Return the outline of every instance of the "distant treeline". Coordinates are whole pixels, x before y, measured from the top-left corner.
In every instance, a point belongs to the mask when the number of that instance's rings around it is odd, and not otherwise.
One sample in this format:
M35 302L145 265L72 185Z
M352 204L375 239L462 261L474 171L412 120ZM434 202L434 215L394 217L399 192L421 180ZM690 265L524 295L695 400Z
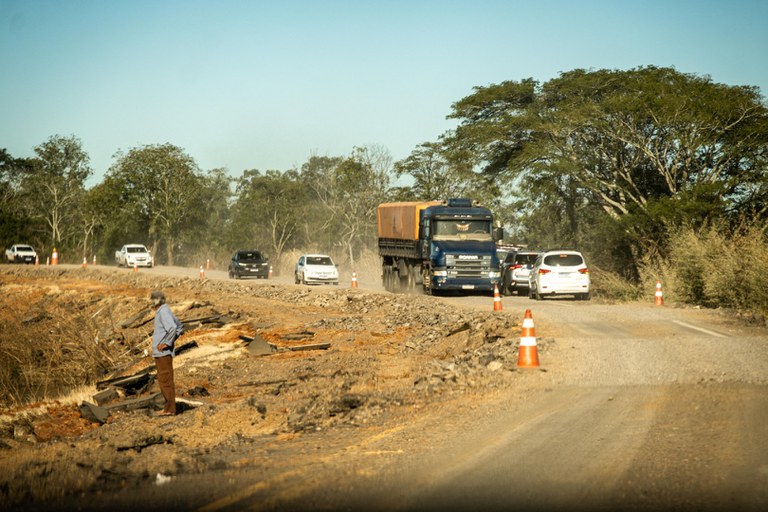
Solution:
M311 156L298 168L279 170L244 170L235 178L225 169L201 170L191 155L171 143L148 145L117 153L102 182L88 189L84 184L93 172L82 142L75 136L54 135L34 148L34 158L16 158L0 149L0 244L29 243L46 255L56 246L65 262L79 262L84 257L111 261L115 250L127 242L144 243L154 251L158 264L196 265L208 258L224 262L235 248L259 248L275 260L295 249L326 251L349 263L376 246L375 209L380 202L471 197L490 207L506 228L507 241L536 249L567 247L584 251L592 265L634 286L670 265L683 233L712 237L715 232L724 241L765 236L768 201L768 110L758 87L714 84L709 77L681 73L671 68L645 67L628 70L573 70L542 84L530 78L475 88L472 94L453 103L451 116L458 127L416 147L408 157L395 163L386 149L376 146L355 148L347 156Z

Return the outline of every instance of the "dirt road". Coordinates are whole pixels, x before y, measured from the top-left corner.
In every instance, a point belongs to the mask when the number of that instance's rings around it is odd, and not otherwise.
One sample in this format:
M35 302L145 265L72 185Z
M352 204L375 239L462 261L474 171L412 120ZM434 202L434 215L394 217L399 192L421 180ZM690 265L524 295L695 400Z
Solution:
M15 443L0 453L0 461L24 479L41 472L54 479L65 465L50 462L63 457L100 467L101 482L78 494L38 491L40 507L127 510L150 504L157 509L240 510L494 510L515 508L541 510L765 510L768 506L768 342L765 326L749 326L728 313L643 304L616 305L565 300L532 301L522 297L503 297L503 312L492 312L490 297L394 297L366 287L353 291L332 288L312 289L274 280L212 283L220 277L208 272L206 285L195 283L195 271L152 269L156 276L176 275L172 291L244 316L272 314L276 320L260 324L264 337L280 331L337 329L334 352L235 360L211 368L231 381L227 384L208 376L210 389L227 388L207 400L218 405L187 412L171 422L132 415L121 417L78 439L38 444L33 450ZM515 364L516 323L526 308L533 310L542 369L518 371ZM231 388L254 379L253 368L261 375L283 376L304 372L295 385L275 393L275 386L235 396ZM115 439L161 428L175 429L173 442L140 450L120 448ZM367 396L363 407L311 416L312 404L328 404L327 392L338 398L339 389ZM228 429L215 419L227 412L226 421L233 422L252 399L266 402L267 418ZM136 470L124 472L99 460L108 455ZM196 374L191 360L179 371L182 383ZM173 464L140 463L149 451ZM110 472L121 477L119 485L104 483ZM212 428L228 432L227 438L218 437ZM143 293L149 281L134 283ZM6 292L14 278L4 279ZM138 470L144 477L127 478Z

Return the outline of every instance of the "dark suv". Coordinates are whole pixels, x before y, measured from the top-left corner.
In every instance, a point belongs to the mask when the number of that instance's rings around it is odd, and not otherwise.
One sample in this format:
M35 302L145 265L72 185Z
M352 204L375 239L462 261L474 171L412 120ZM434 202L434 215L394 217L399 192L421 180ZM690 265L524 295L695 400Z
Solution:
M239 250L234 253L229 264L228 271L229 278L239 279L243 277L269 278L269 267L268 258L264 257L258 250Z
M529 275L532 267L537 257L540 253L536 251L520 250L520 251L509 253L502 264L501 271L501 288L500 292L504 295L510 295L515 292L520 295L527 293L529 285Z

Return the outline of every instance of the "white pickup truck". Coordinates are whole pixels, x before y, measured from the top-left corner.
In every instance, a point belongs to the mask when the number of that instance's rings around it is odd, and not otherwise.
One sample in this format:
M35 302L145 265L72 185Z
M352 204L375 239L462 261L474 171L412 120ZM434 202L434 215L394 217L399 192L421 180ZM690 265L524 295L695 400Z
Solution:
M125 244L120 250L115 252L115 260L118 267L124 266L127 267L153 267L153 258L145 246L140 244Z
M7 261L10 263L35 263L37 257L37 253L30 245L15 244L5 251Z

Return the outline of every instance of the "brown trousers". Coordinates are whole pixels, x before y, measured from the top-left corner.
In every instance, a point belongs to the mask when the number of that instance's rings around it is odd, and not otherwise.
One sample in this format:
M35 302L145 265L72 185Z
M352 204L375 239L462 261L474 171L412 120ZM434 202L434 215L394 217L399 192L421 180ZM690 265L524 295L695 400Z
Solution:
M165 406L163 412L175 414L176 412L175 389L173 369L173 359L171 355L155 358L157 373L157 380L163 396L165 399Z

